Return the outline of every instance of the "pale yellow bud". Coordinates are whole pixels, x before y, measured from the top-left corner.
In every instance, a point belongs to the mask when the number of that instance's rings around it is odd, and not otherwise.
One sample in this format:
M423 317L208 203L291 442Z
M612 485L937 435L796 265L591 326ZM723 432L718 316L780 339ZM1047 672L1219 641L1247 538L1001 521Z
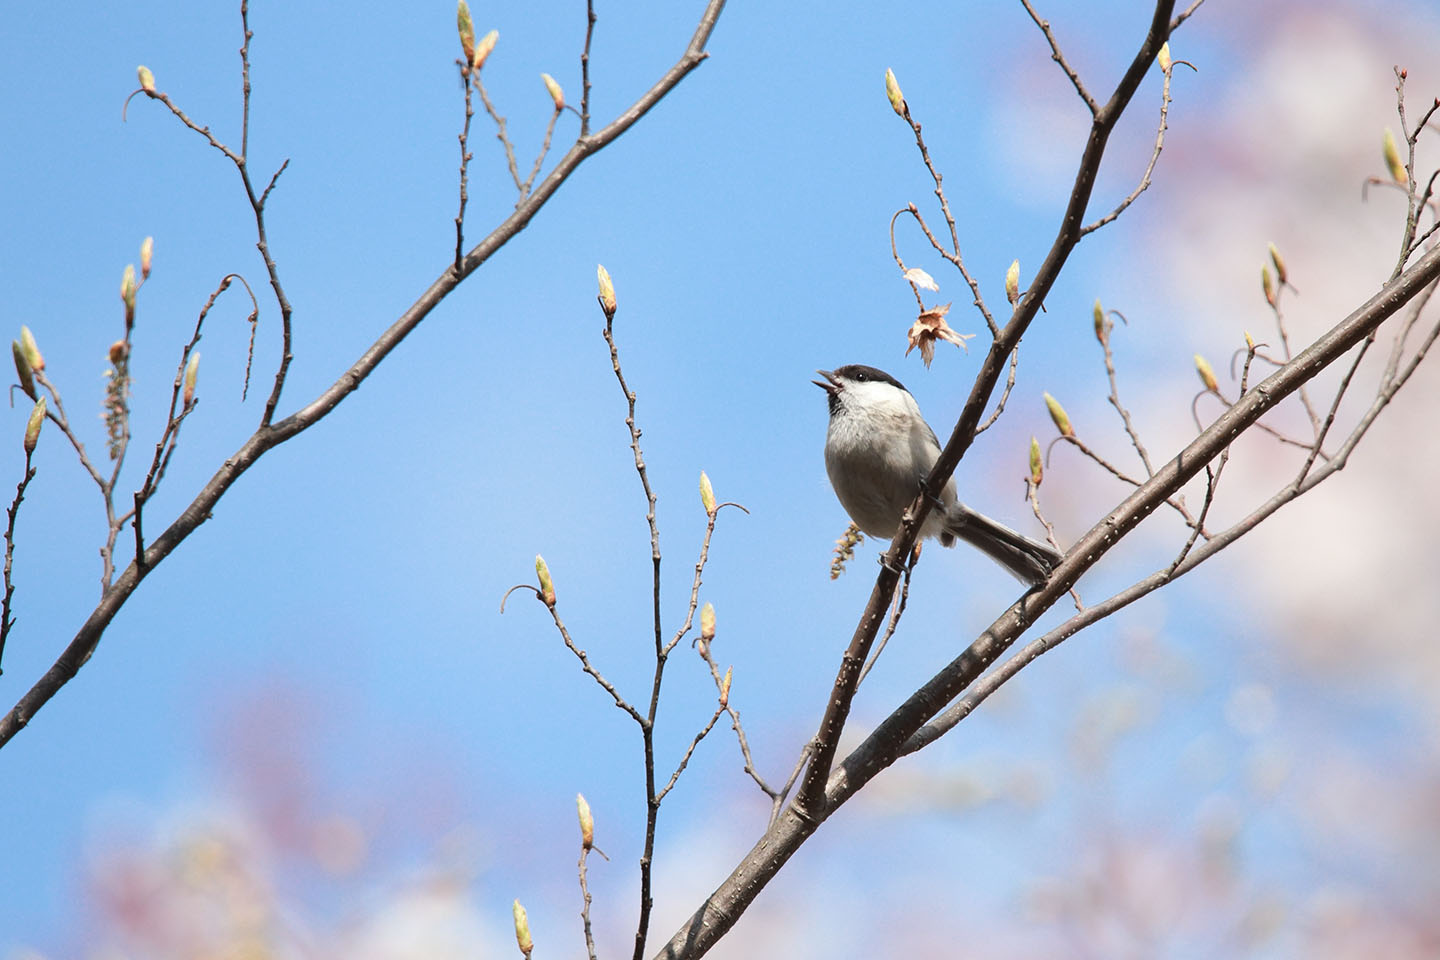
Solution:
M518 946L524 956L528 958L533 950L533 943L530 932L526 911L517 899L513 904L512 910L514 921L515 934Z
M1056 427L1063 436L1073 437L1075 432L1066 412L1059 402L1046 391L1043 395L1049 413Z
M22 391L33 400L38 399L32 370L26 358L24 350L18 341L12 341L12 351L16 370Z
M565 99L563 90L559 83L547 73L542 73L541 76L543 82L555 105L557 111L562 110L565 106Z
M42 396L36 402L28 419L23 441L24 452L28 458L35 450L46 413L46 399Z
M1255 342L1248 331L1244 331L1244 338L1247 346L1247 350L1253 352L1255 348Z
M151 271L153 252L153 237L146 237L141 246L140 254L142 279L147 279Z
M1205 358L1197 352L1194 356L1194 361L1197 372L1207 390L1213 392L1218 391L1218 384L1213 369Z
M699 484L699 488L703 506L707 515L713 516L717 510L716 501L711 482L705 472L701 472Z
M1041 484L1043 477L1043 464L1040 446L1037 439L1033 436L1032 437L1029 453L1030 480L1037 487Z
M885 76L885 84L887 97L896 114L904 118L906 110L906 105L900 88L892 70L887 68Z
M1269 265L1262 266L1262 287L1267 303L1273 307L1277 301L1277 292L1272 274Z
M142 90L149 95L154 95L156 91L153 73L148 67L141 65L137 68L138 79Z
M1163 44L1158 53L1157 60L1162 71L1168 74L1171 70L1172 62L1168 41Z
M36 341L28 326L22 325L20 344L29 367L34 371L43 371L45 367L45 361L39 349Z
M1408 183L1408 176L1404 165L1401 159L1393 132L1386 127L1383 138L1383 156L1388 170L1394 181L1399 184L1404 185Z
M481 69L496 45L498 38L498 30L491 30L476 43L471 61L471 67L476 73Z
M1288 273L1285 262L1274 243L1271 241L1268 245L1268 251L1275 269L1278 280L1281 285L1287 284L1288 278Z
M122 276L122 282L120 288L120 293L127 310L127 314L134 314L136 289L135 269L133 265L127 265Z
M183 383L182 408L189 409L194 402L200 355L199 351L193 351L190 355L184 372Z
M535 566L540 585L541 600L549 607L554 608L556 601L556 597L550 572L547 565L542 556L537 554Z
M1019 265L1018 258L1012 262L1006 273L1005 280L1005 290L1007 299L1009 303L1014 304L1019 300L1019 289L1018 285L1019 275Z
M731 686L733 673L733 666L726 669L727 670L720 687L719 702L722 707L728 706L728 698Z
M1100 299L1097 297L1094 304L1093 313L1094 330L1098 341L1104 344L1106 339L1105 320L1105 314Z
M701 639L708 642L714 638L716 631L716 617L713 604L707 602L702 608L700 616L701 632Z
M590 806L583 794L577 793L577 810L582 840L582 847L587 850L593 846L594 822Z
M608 318L613 316L617 308L617 302L614 287L609 274L604 265L597 265L597 275L599 292L598 299L602 309Z

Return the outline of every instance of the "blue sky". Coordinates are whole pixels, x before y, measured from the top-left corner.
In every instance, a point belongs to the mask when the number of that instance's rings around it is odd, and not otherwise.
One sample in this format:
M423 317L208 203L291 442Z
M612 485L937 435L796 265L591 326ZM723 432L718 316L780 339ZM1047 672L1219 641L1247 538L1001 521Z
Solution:
M1085 131L1081 109L1019 4L887 8L733 4L722 16L705 63L633 130L582 166L532 224L451 296L333 416L263 459L126 606L81 674L0 755L0 951L81 954L107 941L90 874L109 843L164 849L167 836L220 810L253 816L255 771L274 752L304 772L313 805L367 813L373 854L347 888L304 873L283 886L317 915L346 915L348 889L378 898L461 825L481 836L469 902L505 945L510 899L525 899L548 944L574 950L573 793L587 793L614 861L593 879L611 953L624 944L642 817L636 730L579 671L539 606L518 593L502 618L498 599L544 554L577 641L633 700L648 686L649 536L595 300L595 264L607 265L621 302L615 328L659 502L667 632L680 622L704 519L695 485L703 468L721 498L747 505L720 518L701 597L718 608L717 659L736 668L734 693L765 775L781 779L819 714L840 652L869 591L873 544L838 583L826 579L830 545L846 526L820 461L826 410L810 372L850 361L877 364L906 382L943 436L982 356L943 346L931 370L902 351L914 301L890 259L887 223L895 209L933 199L911 138L884 100L882 74L893 66L946 180L967 260L994 306L1012 258L1028 277L1048 249ZM1247 877L1288 890L1314 868L1302 813L1249 804L1245 774L1255 741L1225 723L1235 690L1259 684L1282 706L1265 743L1298 758L1368 757L1408 778L1434 769L1431 728L1431 708L1385 669L1345 679L1295 670L1285 631L1244 594L1250 567L1228 559L1049 655L951 737L893 771L900 787L837 818L766 896L833 925L834 905L882 871L878 903L959 872L961 894L935 901L963 919L977 902L1013 911L1036 876L1072 874L1097 822L1123 836L1190 836L1217 793L1243 812ZM129 494L154 443L183 339L222 275L244 273L262 303L250 399L241 404L249 301L230 291L206 321L198 405L148 517L172 517L257 423L280 345L236 171L154 102L125 100L141 62L180 105L229 144L239 139L239 15L229 4L138 3L85 9L16 6L2 36L5 323L32 328L91 455L104 456L99 408L106 346L123 332L117 284L145 236L155 236L155 271L139 296ZM253 5L251 165L260 181L290 158L268 209L272 248L295 311L295 355L282 415L328 386L453 257L461 99L453 9L448 3L331 7ZM1188 415L1195 351L1222 357L1239 335L1206 298L1244 289L1251 324L1265 323L1254 280L1267 241L1305 233L1283 217L1236 226L1250 264L1188 288L1162 258L1210 170L1235 171L1249 92L1285 31L1313 22L1349 24L1398 58L1436 32L1434 17L1395 2L1389 19L1414 23L1410 37L1348 5L1276 5L1257 23L1214 3L1183 28L1174 50L1201 68L1179 76L1156 186L1118 223L1082 243L1028 340L1011 409L960 466L962 496L981 510L1031 530L1021 482L1030 435L1053 435L1039 395L1048 389L1122 454L1088 318L1095 295L1127 311L1118 358L1162 458ZM0 688L11 703L48 667L97 600L103 511L94 487L50 429L18 525L16 613ZM951 657L1014 595L1014 583L973 553L930 550L918 573L906 622L858 701L854 723L868 725ZM733 737L718 727L665 807L659 855L676 891L711 889L763 825L766 803L742 780ZM578 102L583 10L571 1L474 8L477 29L501 32L484 77L526 165L550 115L542 70ZM599 4L592 73L597 123L623 109L678 57L693 28L698 4ZM1108 91L1144 30L1134 4L1058 4L1044 11L1094 89ZM671 763L712 709L708 678L683 644L669 671L658 742ZM492 126L475 116L467 236L473 244L515 203ZM1159 93L1152 75L1114 141L1096 208L1127 192L1148 159ZM1060 451L1047 481L1063 539L1074 539L1119 498ZM1179 541L1156 520L1151 537L1117 553L1081 585L1097 599L1162 563ZM1129 704L1137 719L1098 773L1075 760L1089 704ZM901 236L906 260L935 274L957 330L982 331L959 281L911 235ZM1365 75L1379 103L1371 125L1344 132L1376 166L1391 79L1387 62ZM1042 803L954 803L957 777L994 799L1021 772L1039 778ZM1336 190L1307 211L1340 223L1394 223ZM864 956L883 920L845 917L836 932ZM20 474L20 407L0 448L0 483ZM695 904L678 894L658 904L657 938ZM1334 872L1379 890L1363 848ZM1276 147L1272 162L1299 182L1302 159ZM1413 60L1420 103L1438 80ZM556 131L557 154L577 130L568 113Z

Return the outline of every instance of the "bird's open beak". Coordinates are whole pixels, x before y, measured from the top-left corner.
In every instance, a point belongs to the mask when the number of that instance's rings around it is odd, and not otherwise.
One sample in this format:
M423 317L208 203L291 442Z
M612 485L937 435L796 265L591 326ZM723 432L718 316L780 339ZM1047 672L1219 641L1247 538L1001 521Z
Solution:
M836 393L841 389L841 385L834 375L833 371L823 370L816 371L825 381L815 380L811 383L813 383L822 388L832 395Z

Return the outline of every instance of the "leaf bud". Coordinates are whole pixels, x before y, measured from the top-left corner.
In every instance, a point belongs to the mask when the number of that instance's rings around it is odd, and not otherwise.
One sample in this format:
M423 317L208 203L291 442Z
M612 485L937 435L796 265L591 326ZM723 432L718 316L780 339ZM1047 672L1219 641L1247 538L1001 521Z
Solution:
M576 801L578 818L581 831L582 845L583 849L588 850L593 846L594 824L591 808L583 794L577 793Z
M528 959L534 947L531 936L526 911L517 898L513 904L512 910L516 940L520 951Z
M551 76L547 73L542 73L541 76L543 82L555 105L557 111L563 110L565 106L565 99L563 90L559 83Z
M33 400L38 399L32 370L26 358L24 350L18 341L12 341L12 352L20 387L25 394Z
M537 554L535 564L536 570L540 585L541 598L547 607L554 608L556 601L556 597L550 572L547 565L542 556Z
M1058 401L1046 391L1043 395L1047 408L1052 420L1062 436L1072 437L1076 435L1067 413Z
M597 275L599 292L598 297L599 302L607 318L612 318L617 309L617 304L614 287L608 272L603 265L597 265Z
M24 435L23 445L27 458L35 451L47 408L46 399L42 396L35 404L28 419Z
M1218 392L1218 383L1211 365L1203 356L1197 353L1194 357L1195 368L1206 389L1212 392Z

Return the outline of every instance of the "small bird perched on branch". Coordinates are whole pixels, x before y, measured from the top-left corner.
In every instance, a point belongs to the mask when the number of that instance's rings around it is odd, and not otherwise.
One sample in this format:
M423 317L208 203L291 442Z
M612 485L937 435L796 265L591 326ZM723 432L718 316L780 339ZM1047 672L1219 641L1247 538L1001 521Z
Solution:
M825 449L826 467L834 492L851 519L865 534L883 539L894 536L906 508L916 497L942 449L911 394L895 378L872 366L852 364L817 372L825 379L812 381L828 392L829 420ZM1061 560L1061 554L1049 545L1030 538L971 509L958 500L953 476L941 491L919 534L923 538L935 538L948 548L958 539L979 549L1021 581L1033 587L1043 581Z

